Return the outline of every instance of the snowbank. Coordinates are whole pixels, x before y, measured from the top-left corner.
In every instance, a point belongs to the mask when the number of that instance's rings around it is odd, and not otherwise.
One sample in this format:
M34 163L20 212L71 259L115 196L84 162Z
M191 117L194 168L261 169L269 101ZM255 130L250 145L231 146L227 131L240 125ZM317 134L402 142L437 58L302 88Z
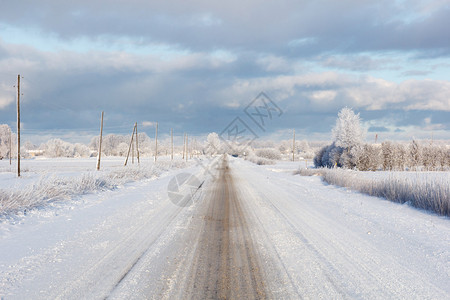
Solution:
M382 197L394 202L401 203L407 203L415 207L432 211L440 215L450 216L450 176L448 172L442 172L438 175L425 172L403 173L405 172L383 172L385 176L363 176L364 172L348 170L319 168L321 169L300 169L295 173L305 176L320 175L323 179L327 183L344 187L364 193L373 196Z
M31 209L44 207L56 202L73 199L82 195L90 193L108 190L112 190L129 182L158 177L163 173L171 169L182 168L186 167L186 163L182 161L162 161L154 164L148 165L122 167L99 172L91 171L72 174L70 176L56 172L53 175L45 174L25 185L17 185L12 188L4 188L0 189L0 215L7 215L21 213L25 214Z

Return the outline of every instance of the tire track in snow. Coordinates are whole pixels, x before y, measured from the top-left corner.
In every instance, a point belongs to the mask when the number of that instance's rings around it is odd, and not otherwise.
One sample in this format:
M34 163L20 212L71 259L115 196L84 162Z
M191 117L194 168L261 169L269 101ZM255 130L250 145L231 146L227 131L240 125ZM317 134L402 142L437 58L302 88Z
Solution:
M247 221L247 214L241 203L242 199L238 197L233 179L228 166L228 161L225 156L219 170L218 179L211 184L196 215L196 220L188 230L184 237L190 241L193 251L193 255L187 255L179 263L171 280L173 283L165 294L166 298L233 299L241 298L254 299L263 299L269 297L266 285L266 278L250 225Z

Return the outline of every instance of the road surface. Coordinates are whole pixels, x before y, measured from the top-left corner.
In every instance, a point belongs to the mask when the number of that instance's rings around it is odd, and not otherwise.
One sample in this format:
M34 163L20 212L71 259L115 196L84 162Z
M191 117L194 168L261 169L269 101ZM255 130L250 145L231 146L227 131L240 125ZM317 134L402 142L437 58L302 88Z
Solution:
M171 177L137 184L122 191L107 192L102 201L69 211L29 226L25 223L1 238L0 251L6 258L0 260L0 295L7 299L33 298L80 299L241 299L316 298L443 299L450 299L450 227L448 218L443 218L400 205L325 185L317 178L296 176L275 167L255 165L240 159L226 158L210 170L214 177L204 175L199 167L191 170L204 184L195 192L190 207L177 206L169 201L165 189Z

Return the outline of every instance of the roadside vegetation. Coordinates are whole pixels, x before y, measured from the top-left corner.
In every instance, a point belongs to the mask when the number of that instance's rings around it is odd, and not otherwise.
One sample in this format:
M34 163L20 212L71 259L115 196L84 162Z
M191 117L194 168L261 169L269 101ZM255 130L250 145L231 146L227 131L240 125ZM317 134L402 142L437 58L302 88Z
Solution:
M448 171L450 167L450 149L445 146L429 144L424 146L416 140L411 141L409 145L387 141L380 144L373 144L363 143L364 138L360 123L360 117L347 107L340 111L333 132L333 142L329 145L322 147L316 154L314 158L315 169L300 169L295 173L306 176L320 175L326 183L344 187L373 196L381 197L397 203L407 203L414 207L432 211L440 215L450 216L450 177ZM360 171L382 171L389 171L383 176L366 176ZM440 173L424 172L420 171L445 171ZM400 171L416 171L413 173L405 173Z
M408 173L398 172L388 172L383 176L376 177L370 176L364 176L361 171L349 170L338 168L320 168L318 169L300 169L294 174L299 174L305 176L321 176L324 182L329 184L343 187L369 195L383 198L401 204L406 203L414 207L430 211L445 216L450 216L450 185L449 174L445 173L415 172Z
M186 167L186 163L182 161L171 162L169 161L163 161L147 166L125 167L110 171L80 173L79 175L67 177L61 176L56 173L52 176L44 176L38 180L20 189L15 188L11 189L0 189L0 216L19 214L25 214L32 209L36 209L54 205L63 201L72 200L86 194L110 190L113 190L130 182L158 177L168 170Z

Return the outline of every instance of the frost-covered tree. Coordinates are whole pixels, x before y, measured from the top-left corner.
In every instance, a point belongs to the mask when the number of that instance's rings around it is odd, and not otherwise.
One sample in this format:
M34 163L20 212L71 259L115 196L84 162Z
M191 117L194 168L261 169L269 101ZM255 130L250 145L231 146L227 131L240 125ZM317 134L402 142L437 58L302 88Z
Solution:
M358 148L363 144L364 135L359 114L355 114L352 109L345 107L338 114L335 127L332 129L333 141L332 145L322 148L317 154L321 156L314 159L315 165L323 167L335 167L354 168L356 165L357 157L355 156Z
M1 124L3 125L0 125L0 159L9 155L9 139L10 133L9 135L10 130L9 126L5 124Z
M88 146L84 144L78 143L77 143L73 145L73 153L74 157L89 157L90 155L90 150Z
M381 149L373 145L368 144L364 144L361 149L362 150L358 152L357 163L357 169L361 171L376 171L381 161Z
M406 165L407 165L408 160L407 151L404 145L399 143L398 142L395 146L394 161L394 168L397 170L403 171L404 170Z
M390 141L386 141L381 144L381 148L382 160L383 170L393 170L395 162L395 147Z
M130 135L123 135L109 134L104 136L102 140L102 153L107 156L126 156L128 149L131 137ZM139 152L140 156L152 155L154 152L154 143L151 143L150 139L146 133L142 132L138 134L138 142ZM94 136L91 140L89 147L92 151L98 151L98 144L99 140L98 136ZM121 144L127 144L127 149L124 155L124 145ZM135 146L135 139L133 142Z
M83 144L79 143L74 144L64 141L60 139L52 139L43 144L39 148L44 151L44 156L51 157L86 157L90 156L90 151L89 147Z
M415 169L417 169L422 163L422 149L418 141L414 139L413 139L409 147L409 154L410 166Z
M73 156L73 152L70 148L70 144L60 139L50 139L45 145L44 155L48 157L71 157Z
M450 166L450 149L449 149L445 146L440 146L438 152L439 153L438 156L439 162L441 169L441 170L445 170L445 168Z
M221 142L219 137L217 133L213 132L208 134L206 144L206 148L205 152L211 155L218 154L221 148Z
M359 114L355 114L352 109L345 107L338 113L338 119L336 120L336 124L332 131L334 142L337 147L341 147L349 151L352 147L357 146L362 144L364 139L364 134L363 130L361 126L361 122Z
M278 148L279 151L283 154L289 154L289 151L292 147L292 142L291 142L287 140L282 140L279 145Z
M427 170L431 170L435 169L437 163L436 158L437 152L437 148L431 145L429 146L425 146L422 150L422 163L426 171Z

